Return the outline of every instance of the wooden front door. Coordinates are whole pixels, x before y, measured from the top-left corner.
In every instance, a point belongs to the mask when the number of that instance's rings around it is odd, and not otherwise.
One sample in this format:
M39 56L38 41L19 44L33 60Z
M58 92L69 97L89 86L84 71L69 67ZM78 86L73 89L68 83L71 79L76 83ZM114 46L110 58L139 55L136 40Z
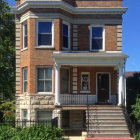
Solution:
M109 74L100 73L98 74L97 75L97 84L98 98L98 102L109 102Z

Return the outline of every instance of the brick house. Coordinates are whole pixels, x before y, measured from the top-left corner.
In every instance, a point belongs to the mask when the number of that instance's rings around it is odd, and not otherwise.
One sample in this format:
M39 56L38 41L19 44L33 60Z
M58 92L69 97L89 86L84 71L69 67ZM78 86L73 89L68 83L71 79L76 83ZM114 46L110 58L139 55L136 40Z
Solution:
M123 107L126 106L125 80L124 76L126 60L128 56L122 53L122 16L128 8L122 7L122 0L16 0L16 5L15 9L16 17L16 119L19 120L25 119L34 120L43 120L58 117L58 126L64 129L67 135L82 135L84 132L91 136L119 136L126 137L130 136L123 112ZM95 121L99 124L93 123Z

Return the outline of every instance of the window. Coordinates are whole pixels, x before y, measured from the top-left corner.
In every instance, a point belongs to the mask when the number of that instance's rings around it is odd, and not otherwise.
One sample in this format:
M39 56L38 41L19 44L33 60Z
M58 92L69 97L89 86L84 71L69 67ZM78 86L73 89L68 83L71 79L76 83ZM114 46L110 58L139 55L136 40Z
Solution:
M37 23L38 29L37 35L38 39L37 37L38 43L37 45L40 46L53 46L53 22L51 21L45 21L47 22L43 21L38 21L38 25Z
M37 92L49 92L47 93L52 92L52 68L51 67L47 67L45 68L37 68Z
M96 50L94 51L98 50L96 51L100 50L104 50L104 43L105 45L104 40L105 40L104 35L104 27L100 26L92 26L91 29L91 50Z
M69 69L63 68L62 71L62 92L63 94L67 94L71 91L69 91L70 80L69 73Z
M70 48L70 24L64 23L63 24L63 48L68 49Z
M24 93L27 92L28 88L28 77L27 79L28 73L27 68L23 68L23 72L22 70L23 74L23 91Z
M27 121L27 109L23 109L22 112L22 120Z
M81 91L89 91L90 89L89 82L90 84L89 79L89 73L81 73Z
M24 23L23 26L23 49L27 48L28 44L28 40L27 27L27 23Z
M52 111L37 111L37 120L40 121L44 121L52 119Z

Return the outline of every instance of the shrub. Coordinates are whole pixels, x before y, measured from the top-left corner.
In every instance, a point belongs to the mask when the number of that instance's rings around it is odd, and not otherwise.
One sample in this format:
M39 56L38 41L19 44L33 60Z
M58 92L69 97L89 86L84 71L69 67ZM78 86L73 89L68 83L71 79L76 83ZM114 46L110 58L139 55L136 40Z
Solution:
M13 102L6 102L0 105L0 111L3 112L3 116L5 121L15 121L15 103Z
M140 140L140 132L138 132L135 136L135 140Z
M12 129L8 129L5 127L0 128L0 140L62 140L62 136L64 136L64 133L62 129L57 128L53 127L39 126L29 126L31 127L22 128L24 129L19 128L15 129L11 128Z

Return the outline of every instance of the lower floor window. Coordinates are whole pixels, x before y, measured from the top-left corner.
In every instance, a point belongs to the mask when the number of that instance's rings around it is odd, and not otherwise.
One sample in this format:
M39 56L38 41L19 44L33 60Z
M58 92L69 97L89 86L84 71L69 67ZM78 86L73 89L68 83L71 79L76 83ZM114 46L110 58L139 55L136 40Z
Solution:
M89 73L81 73L81 90L84 91L89 91L90 90L89 83L90 83L89 80Z
M37 92L52 92L52 68L50 67L39 67L41 68L37 68Z
M45 121L53 119L52 118L52 111L37 111L37 120L40 121Z

